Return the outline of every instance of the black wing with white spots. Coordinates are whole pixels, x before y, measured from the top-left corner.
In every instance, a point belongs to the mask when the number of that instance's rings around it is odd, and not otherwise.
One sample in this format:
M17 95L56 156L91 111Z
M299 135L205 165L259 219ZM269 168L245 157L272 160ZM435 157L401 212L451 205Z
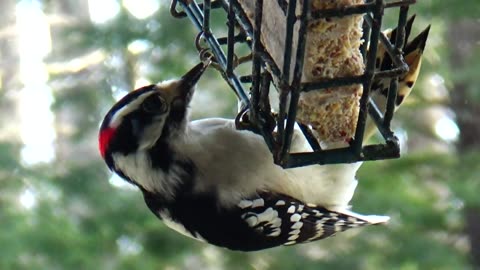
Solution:
M210 193L196 196L183 196L173 203L164 203L157 195L144 191L145 200L152 212L164 221L167 226L185 235L219 246L234 250L249 251L259 250L284 245L290 245L309 242L325 238L345 230L366 225L386 222L389 217L375 216L365 216L361 218L347 214L330 211L324 208L304 203L288 196L272 193L260 193L254 197L240 201L237 206L229 208L222 208L217 204L218 200Z
M242 210L241 217L248 225L252 229L258 233L259 240L263 238L271 239L279 245L290 245L309 242L325 238L345 230L371 224L369 221L345 214L336 212L310 204L305 204L300 201L284 195L266 193L262 193L256 198L249 200L242 200L238 205Z

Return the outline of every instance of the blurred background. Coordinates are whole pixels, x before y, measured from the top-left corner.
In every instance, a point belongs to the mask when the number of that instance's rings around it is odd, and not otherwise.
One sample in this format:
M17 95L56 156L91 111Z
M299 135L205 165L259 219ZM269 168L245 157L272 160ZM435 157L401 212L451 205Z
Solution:
M168 11L169 1L151 0L2 0L0 22L0 269L324 269L480 269L480 7L478 0L446 1L422 0L410 9L417 14L413 35L433 24L425 52L421 75L413 93L397 114L394 125L402 144L402 159L365 163L359 173L360 183L353 201L354 210L367 213L389 214L392 218L390 225L353 230L319 242L252 253L232 252L191 240L168 229L152 215L144 204L141 194L108 172L97 151L97 131L103 116L113 103L133 88L181 75L199 60L193 41L196 33L188 19L173 19ZM236 110L236 98L216 70L209 70L200 85L192 105L194 118L213 116L234 117ZM217 28L224 29L226 14L214 10ZM393 25L395 13L386 22Z

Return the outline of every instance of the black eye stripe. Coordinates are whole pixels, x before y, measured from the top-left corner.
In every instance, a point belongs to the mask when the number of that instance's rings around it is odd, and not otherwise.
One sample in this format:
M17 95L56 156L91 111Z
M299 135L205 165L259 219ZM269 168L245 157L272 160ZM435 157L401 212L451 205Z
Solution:
M165 101L161 96L157 95L152 95L148 97L147 97L143 103L142 102L142 107L145 112L150 113L164 113L167 109L167 105Z

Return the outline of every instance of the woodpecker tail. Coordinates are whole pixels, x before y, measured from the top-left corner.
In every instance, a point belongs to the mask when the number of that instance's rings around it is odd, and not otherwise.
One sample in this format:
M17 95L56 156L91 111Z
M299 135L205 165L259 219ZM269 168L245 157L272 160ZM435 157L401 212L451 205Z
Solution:
M343 211L338 211L339 213L360 219L365 221L372 225L381 224L387 223L390 219L390 217L389 216L375 215L365 215L357 213L347 210L341 210Z
M397 95L395 103L395 111L399 108L410 94L419 75L423 53L428 37L430 26L425 29L418 35L410 41L407 40L410 36L412 27L415 18L414 14L407 22L405 29L405 42L403 45L403 56L410 70L403 76L399 78L398 84ZM390 79L374 79L371 91L371 97L375 102L381 111L384 112L386 107L388 91L390 86ZM375 66L378 71L390 69L392 65L391 57L386 52L383 46L379 46L378 48ZM371 119L368 119L367 126L365 132L364 140L367 141L374 133L375 129L375 125ZM383 31L384 33L393 43L396 37L397 29Z
M310 242L326 238L334 235L339 232L345 231L354 228L385 223L390 219L385 216L362 215L348 211L333 211L329 209L312 204L307 204L288 196L276 193L268 193L264 192L255 197L242 201L238 206L241 210L241 217L249 227L257 232L259 242L271 243L274 245L291 245Z

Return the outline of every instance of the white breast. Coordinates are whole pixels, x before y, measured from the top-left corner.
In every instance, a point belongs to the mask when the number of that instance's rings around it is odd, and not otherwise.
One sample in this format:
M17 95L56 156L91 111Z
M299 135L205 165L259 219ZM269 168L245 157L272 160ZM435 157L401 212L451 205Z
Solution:
M267 190L281 193L291 196L307 203L312 203L332 208L346 208L352 196L356 186L355 174L360 164L318 165L285 170L273 163L273 158L262 137L251 132L235 130L233 121L224 119L206 119L190 123L188 134L184 142L178 145L176 149L192 159L197 167L198 172L197 190L206 190L212 187L218 187L219 196L223 203L233 205L238 203L241 199L252 195L259 190ZM303 150L309 151L302 133L296 133L294 144L298 151L301 145L305 145Z

